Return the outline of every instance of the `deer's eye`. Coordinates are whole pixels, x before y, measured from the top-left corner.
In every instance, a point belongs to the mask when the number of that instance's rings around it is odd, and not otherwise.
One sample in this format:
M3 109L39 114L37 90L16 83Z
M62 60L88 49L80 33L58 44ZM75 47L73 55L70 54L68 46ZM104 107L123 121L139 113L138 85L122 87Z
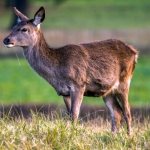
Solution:
M22 32L27 32L28 29L26 28L21 29Z

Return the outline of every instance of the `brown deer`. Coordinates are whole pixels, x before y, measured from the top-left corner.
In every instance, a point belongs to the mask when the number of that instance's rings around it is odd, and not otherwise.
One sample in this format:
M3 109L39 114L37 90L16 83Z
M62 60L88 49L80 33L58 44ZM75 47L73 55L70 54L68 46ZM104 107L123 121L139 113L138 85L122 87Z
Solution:
M104 40L106 41L88 43L76 45L71 44L63 47L57 48L52 48L48 46L40 29L40 25L43 21L45 17L45 11L42 6L35 14L33 19L30 19L23 14L15 8L14 9L15 14L19 17L19 21L17 25L13 28L12 32L4 39L4 45L8 47L19 46L23 48L25 56L32 68L41 76L46 80L54 87L58 94L63 96L68 112L71 116L74 122L76 122L78 118L82 101L84 96L90 96L97 97L102 96L111 115L112 127L111 126L112 132L116 132L120 123L123 114L125 120L127 124L127 128L128 134L130 134L131 124L131 116L128 98L130 83L138 56L137 51L133 47L126 44L119 40L114 39Z

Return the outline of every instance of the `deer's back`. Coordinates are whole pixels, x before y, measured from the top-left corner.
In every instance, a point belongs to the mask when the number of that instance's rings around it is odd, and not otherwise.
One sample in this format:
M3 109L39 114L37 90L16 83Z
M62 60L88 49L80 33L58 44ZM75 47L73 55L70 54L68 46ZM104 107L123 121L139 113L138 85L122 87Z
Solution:
M134 68L136 51L129 46L122 42L118 40L107 40L105 41L97 42L78 45L70 45L66 47L64 47L64 51L66 49L67 53L66 57L64 61L61 62L66 62L66 67L67 65L69 69L68 73L70 77L74 79L77 83L77 84L81 85L86 82L86 90L85 95L90 96L99 96L104 94L108 91L113 87L118 86L120 80L125 80L123 79L127 77L125 76L131 75Z

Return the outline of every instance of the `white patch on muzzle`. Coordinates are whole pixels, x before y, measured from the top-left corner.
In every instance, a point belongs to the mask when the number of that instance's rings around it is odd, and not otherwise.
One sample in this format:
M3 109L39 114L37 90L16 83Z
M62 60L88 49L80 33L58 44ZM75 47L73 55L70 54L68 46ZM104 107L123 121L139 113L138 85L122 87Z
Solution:
M4 44L5 47L10 48L16 46L14 44L10 44L6 45Z

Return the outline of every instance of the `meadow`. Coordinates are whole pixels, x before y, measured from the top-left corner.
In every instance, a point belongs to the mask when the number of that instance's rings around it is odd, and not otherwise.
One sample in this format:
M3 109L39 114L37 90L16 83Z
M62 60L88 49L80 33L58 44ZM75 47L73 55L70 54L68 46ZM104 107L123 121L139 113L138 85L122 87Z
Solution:
M149 28L150 22L150 1L148 0L113 0L104 0L106 1L95 0L89 1L91 0L63 0L63 2L58 5L55 5L52 0L47 1L39 0L31 0L29 3L30 5L28 13L28 16L33 17L34 13L40 6L44 6L46 9L46 18L43 25L43 28L54 29L89 29L100 29L104 28L105 29L109 28L109 29L138 28ZM6 29L6 28L10 22L11 16L12 18L12 10L11 8L7 9L1 9L4 11L1 11L0 16L1 20L0 29ZM0 7L3 6L2 4Z
M128 0L107 0L103 1L95 0L90 1L84 0L65 0L61 3L59 5L55 5L52 0L47 1L39 0L32 0L30 2L29 17L33 16L34 12L41 6L45 6L46 10L46 18L43 24L42 23L42 28L47 29L56 29L56 28L65 30L70 29L81 29L79 30L86 29L94 30L99 29L127 29L138 28L140 29L149 28L150 22L150 0L134 0L136 1ZM46 104L48 103L63 104L62 98L57 95L54 89L50 86L31 69L25 59L8 59L0 59L0 103L3 104L13 104L42 103ZM149 74L150 76L149 64L150 66L149 56L140 56L131 84L130 95L129 94L130 103L134 106L145 106L149 105L149 101L150 97L149 93L150 89L150 85L148 84L150 81ZM3 8L0 14L1 22L0 26L0 30L6 29L6 28L10 21L11 13L11 9L8 10ZM86 104L97 105L103 105L103 101L99 98L91 98L85 97L84 101Z
M150 147L150 118L144 119L142 123L139 121L140 117L133 118L131 136L126 135L126 126L122 125L118 133L113 135L110 131L110 122L101 118L84 122L80 117L78 125L74 125L68 120L71 119L62 113L59 114L54 112L51 117L40 114L38 113L32 113L32 116L27 119L21 118L12 118L6 115L0 118L0 149L13 149L18 150L23 149L27 150L32 149L39 150L53 149L60 150L93 150L97 149L108 150L148 150ZM44 6L46 10L46 18L42 26L43 29L79 30L86 29L92 30L107 29L140 29L149 29L150 25L150 0L107 0L103 1L97 0L66 0L58 5L55 5L52 0L30 0L30 5L28 15L32 18L34 13L40 6ZM19 104L23 105L30 104L50 104L64 105L63 99L57 95L54 89L43 79L33 71L26 60L22 58L8 58L0 58L0 105L10 105ZM150 83L150 64L149 55L140 55L131 84L129 99L131 106L146 107L150 106ZM9 7L4 9L3 5L0 5L1 10L0 15L1 20L0 27L0 31L4 31L8 28L12 15L12 11ZM94 106L103 106L104 104L101 98L93 98L84 97L83 103ZM0 112L0 116L2 116L2 112Z
M0 59L0 92L1 90L0 99L0 103L3 104L27 104L31 103L44 104L54 103L55 104L63 104L63 102L62 97L58 96L54 89L43 79L33 70L31 68L28 63L25 59ZM147 106L150 104L149 101L150 97L149 93L150 89L150 71L149 67L150 65L149 56L140 56L137 64L131 84L130 92L129 96L129 100L133 107L134 106ZM84 97L84 101L82 101L86 104L95 105L103 105L103 102L101 98L94 98Z
M31 149L38 150L47 150L45 149L53 150L51 149L60 150L58 149L65 150L128 150L126 149L133 150L148 150L150 145L150 127L149 120L145 120L145 121L141 123L137 121L134 121L132 127L132 132L130 136L126 135L126 130L124 126L121 127L118 133L114 134L110 133L110 125L108 121L100 120L97 122L93 120L88 122L83 122L76 124L78 125L73 125L68 119L55 114L53 119L51 119L39 114L32 114L32 119L25 120L20 118L16 120L5 117L2 119L0 119L0 150L7 149L12 149L18 150L22 149L27 150Z

